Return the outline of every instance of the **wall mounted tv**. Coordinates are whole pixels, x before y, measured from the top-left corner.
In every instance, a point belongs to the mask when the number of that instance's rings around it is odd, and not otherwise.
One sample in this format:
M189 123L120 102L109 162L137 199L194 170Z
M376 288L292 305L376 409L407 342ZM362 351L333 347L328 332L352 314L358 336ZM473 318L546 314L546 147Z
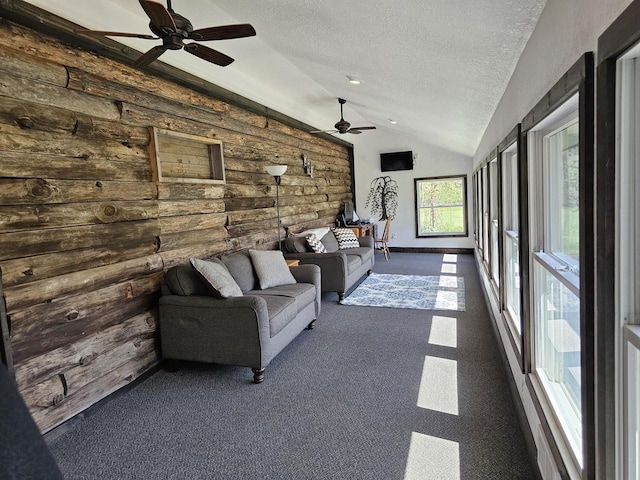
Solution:
M381 167L381 171L413 170L413 155L412 151L403 151L401 152L380 153Z

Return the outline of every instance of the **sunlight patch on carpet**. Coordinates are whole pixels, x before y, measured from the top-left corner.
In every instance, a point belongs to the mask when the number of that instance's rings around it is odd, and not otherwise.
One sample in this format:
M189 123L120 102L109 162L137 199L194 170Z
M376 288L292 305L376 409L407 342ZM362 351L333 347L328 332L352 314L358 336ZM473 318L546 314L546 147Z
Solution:
M430 276L408 275L378 274L372 273L346 298L341 301L343 305L417 309L432 310L465 311L465 286L463 277L449 276Z

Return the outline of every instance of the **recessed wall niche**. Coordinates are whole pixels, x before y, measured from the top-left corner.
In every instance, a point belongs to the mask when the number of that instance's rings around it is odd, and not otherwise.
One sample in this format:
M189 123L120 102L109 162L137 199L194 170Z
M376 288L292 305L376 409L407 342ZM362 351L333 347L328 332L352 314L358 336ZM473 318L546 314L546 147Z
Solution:
M225 183L225 175L222 142L218 140L151 127L150 132L152 139L150 143L151 164L154 181L163 182L219 183Z

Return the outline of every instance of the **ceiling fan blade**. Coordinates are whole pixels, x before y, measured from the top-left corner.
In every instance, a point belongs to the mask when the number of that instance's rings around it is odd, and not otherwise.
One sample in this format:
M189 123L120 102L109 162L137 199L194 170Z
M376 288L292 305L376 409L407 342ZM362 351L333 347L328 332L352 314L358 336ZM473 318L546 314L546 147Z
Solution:
M232 63L234 59L218 51L202 45L195 43L185 44L184 48L186 51L202 59L218 65L223 67L228 65Z
M156 39L160 38L151 35L119 32L102 31L88 30L75 30L75 33L86 34L84 35L101 36L112 36L127 37L147 39Z
M339 131L335 129L330 129L332 130L317 130L308 132L311 134L324 133L336 133Z
M139 0L139 2L142 7L154 26L160 30L176 31L176 26L174 21L168 10L160 3L150 0Z
M154 61L168 49L168 47L164 45L154 47L137 59L133 66L137 68L149 65L151 63Z
M252 25L248 24L236 24L234 25L218 26L195 30L191 32L188 38L198 41L205 41L220 40L249 37L256 35L256 32Z
M377 128L374 126L366 126L364 127L354 127L349 129L348 132L351 133L361 133L362 130L373 130Z
M356 134L361 134L362 132L360 130L354 129L350 129L345 133Z

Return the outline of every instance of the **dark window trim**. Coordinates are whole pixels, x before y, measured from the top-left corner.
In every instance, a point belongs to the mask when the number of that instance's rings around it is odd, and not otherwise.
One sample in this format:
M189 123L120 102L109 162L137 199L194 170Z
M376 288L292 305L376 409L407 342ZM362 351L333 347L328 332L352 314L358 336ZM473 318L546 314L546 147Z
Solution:
M595 429L594 414L595 410L594 377L594 268L594 200L593 196L594 172L594 57L592 52L587 52L580 58L522 120L523 151L526 152L526 141L528 132L575 94L579 93L579 152L580 158L579 191L580 211L579 215L580 261L581 391L582 403L583 470L581 478L588 480L595 479ZM525 324L530 334L533 321L529 307L530 303L529 233L528 200L527 196L527 209L521 208L521 218L524 228L521 237L526 246L521 247L526 256L521 267L521 274L524 278L523 291L527 306ZM562 465L565 470L564 461L559 455L559 450L555 439L546 428L545 432L557 464ZM528 185L528 159L525 154L523 166L524 174L521 180L521 187ZM540 399L529 381L531 396L536 409L541 410ZM529 350L525 359L527 372L531 372L531 351ZM531 339L529 334L527 340L531 346Z
M457 175L453 175L429 177L414 178L414 188L415 226L416 238L424 239L427 238L440 238L463 237L468 237L469 233L468 223L467 174L459 174ZM463 179L463 218L464 232L454 233L439 233L431 235L419 235L419 219L418 196L418 192L417 185L419 181L428 180L445 180L448 179Z
M614 375L616 359L615 342L617 326L612 320L615 316L615 241L616 221L615 198L616 98L617 61L620 56L640 41L640 0L634 0L598 39L597 94L597 150L595 192L595 205L596 213L595 236L598 254L595 262L596 298L595 312L596 324L596 350L598 354L596 365L597 409L595 413L595 421L598 434L595 447L595 478L614 478L616 468L616 384Z
M515 194L518 198L518 259L521 269L522 261L522 245L520 228L521 220L520 204L522 203L522 197L520 184L521 158L521 125L519 122L500 143L497 149L500 174L500 216L499 243L500 259L501 263L500 270L501 279L500 284L500 306L502 320L508 332L512 347L517 357L521 372L525 374L525 350L528 348L525 343L525 327L522 312L522 294L523 290L522 281L522 275L520 275L520 296L519 300L520 306L520 344L518 345L511 331L511 327L505 313L506 292L504 287L506 276L506 263L504 259L504 245L502 216L504 212L504 202L502 184L502 167L503 155L505 151L515 144L518 158L516 178L518 179L518 183L515 187Z

